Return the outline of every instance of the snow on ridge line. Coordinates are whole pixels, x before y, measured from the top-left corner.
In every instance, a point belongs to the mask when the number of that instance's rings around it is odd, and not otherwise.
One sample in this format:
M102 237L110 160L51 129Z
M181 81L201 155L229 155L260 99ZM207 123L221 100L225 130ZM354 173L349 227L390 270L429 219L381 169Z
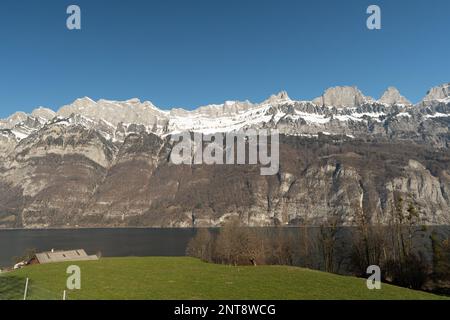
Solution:
M310 112L298 110L303 106L291 102L289 110L281 106L275 107L269 103L265 103L249 109L243 110L230 114L225 114L215 117L204 114L192 114L181 116L172 116L167 119L167 124L156 122L156 126L152 126L136 123L122 123L126 130L120 135L126 135L133 132L127 128L131 125L143 125L146 132L152 132L161 136L181 131L187 131L202 132L208 134L218 132L227 132L239 130L243 128L267 124L276 125L283 119L290 119L298 122L301 118L309 124L324 125L328 123L332 120L337 120L341 122L355 121L359 122L366 121L368 116L372 121L381 122L385 120L381 117L390 113L380 112L362 112L356 108L350 108L354 112L348 113L350 109L338 110L337 114L334 113ZM74 124L80 124L90 129L95 128L107 139L111 139L116 140L116 134L118 126L104 119L94 120L87 116L78 113L68 117L62 117L58 115L52 119L43 124L39 121L42 125L51 124L56 124L68 126ZM14 134L19 141L27 136L40 128L29 128L22 122L24 129L14 129ZM450 115L442 113L434 113L424 116L428 118L448 117ZM401 117L411 117L411 114L407 112L401 112L392 116ZM104 125L105 125L111 129L105 129ZM96 125L103 126L99 128Z
M446 114L437 112L431 115L427 115L424 117L429 118L437 118L446 117L450 117L450 114Z
M14 135L19 141L24 139L28 137L31 133L31 132L27 134L13 129L13 130L10 131L14 134Z

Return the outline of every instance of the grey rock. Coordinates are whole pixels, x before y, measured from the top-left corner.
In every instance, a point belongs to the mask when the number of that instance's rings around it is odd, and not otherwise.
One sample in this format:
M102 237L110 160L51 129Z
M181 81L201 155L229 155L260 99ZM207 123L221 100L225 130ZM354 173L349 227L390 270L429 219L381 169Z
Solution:
M361 105L368 100L361 92L360 90L355 87L345 86L338 86L331 88L327 89L322 96L313 100L313 102L319 105L328 106L332 106L340 108L347 107L355 107Z
M411 105L411 102L401 95L399 91L394 87L389 87L383 94L381 98L377 101L384 103L391 105L396 104L402 104Z
M432 88L428 91L426 96L424 97L423 102L427 102L435 100L445 99L450 97L450 83L446 83Z

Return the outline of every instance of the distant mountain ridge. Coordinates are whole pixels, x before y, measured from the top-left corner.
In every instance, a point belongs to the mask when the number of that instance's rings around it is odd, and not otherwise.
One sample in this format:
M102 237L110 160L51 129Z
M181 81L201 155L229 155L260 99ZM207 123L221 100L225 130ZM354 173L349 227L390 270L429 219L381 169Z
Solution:
M227 101L223 104L206 106L190 111L182 109L161 110L148 101L142 102L138 99L132 99L125 101L93 100L87 97L78 99L71 104L61 107L57 112L41 107L28 114L17 112L6 119L0 120L0 129L10 130L16 141L20 141L49 122L67 118L70 122L91 126L96 125L103 128L106 139L114 139L127 131L129 126L137 126L142 130L160 135L166 135L178 131L223 132L252 127L280 127L287 134L317 134L319 129L332 133L353 135L355 130L346 130L344 125L332 125L333 122L360 122L369 121L383 123L391 116L419 118L444 117L449 113L447 107L450 100L449 84L445 84L429 90L424 100L414 106L393 87L389 87L379 100L364 96L362 92L355 87L335 87L326 90L322 96L310 101L294 101L283 91L258 104L247 101ZM307 125L311 125L311 130L307 129ZM289 125L296 128L287 129Z

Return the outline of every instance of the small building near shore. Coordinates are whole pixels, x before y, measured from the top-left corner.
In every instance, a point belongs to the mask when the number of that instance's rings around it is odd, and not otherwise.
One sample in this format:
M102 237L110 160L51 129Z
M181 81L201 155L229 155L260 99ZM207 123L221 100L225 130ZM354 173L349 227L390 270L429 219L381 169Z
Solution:
M57 250L47 251L49 252L36 253L32 259L28 261L28 264L44 264L61 262L72 261L80 261L97 260L99 259L97 255L88 255L84 249L78 249L76 250L69 250L65 251L61 250L55 251Z

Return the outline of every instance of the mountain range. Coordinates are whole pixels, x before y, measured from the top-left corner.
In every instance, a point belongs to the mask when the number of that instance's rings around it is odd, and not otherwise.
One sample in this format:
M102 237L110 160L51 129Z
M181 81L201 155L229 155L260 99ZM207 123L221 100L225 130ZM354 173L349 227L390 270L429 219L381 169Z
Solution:
M286 224L320 224L335 220L344 225L352 225L362 213L372 223L389 223L395 200L401 197L417 208L423 224L450 224L450 83L429 90L421 102L413 104L392 86L377 100L367 96L355 87L336 87L326 90L323 95L311 101L294 101L283 91L260 103L245 101L227 101L222 104L203 106L191 111L180 109L162 110L147 101L133 99L125 101L94 100L84 97L55 111L41 106L29 114L18 112L0 121L0 228L16 228L140 226L171 227L218 226L231 216L239 216L242 222L254 226ZM277 176L261 177L257 165L173 165L168 160L173 146L169 136L182 132L201 132L205 134L235 131L248 128L261 129L278 129L280 133L280 170Z

